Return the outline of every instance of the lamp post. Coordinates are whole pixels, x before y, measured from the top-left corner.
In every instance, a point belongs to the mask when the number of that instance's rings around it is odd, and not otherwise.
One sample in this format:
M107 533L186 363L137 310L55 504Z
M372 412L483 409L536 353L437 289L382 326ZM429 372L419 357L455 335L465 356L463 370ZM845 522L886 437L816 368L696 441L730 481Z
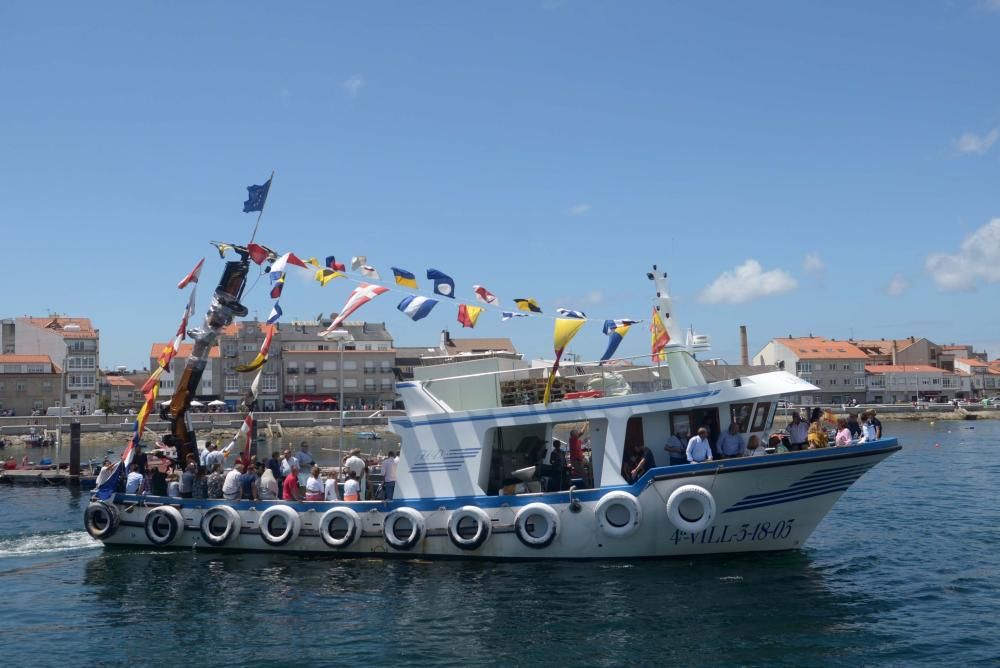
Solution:
M339 349L339 379L338 383L339 395L338 405L339 411L339 443L338 448L342 456L344 445L344 426L343 422L344 418L344 380L343 376L344 362L344 345L348 342L353 341L353 338L347 330L340 329L329 332L325 337L328 340L334 340L338 341Z

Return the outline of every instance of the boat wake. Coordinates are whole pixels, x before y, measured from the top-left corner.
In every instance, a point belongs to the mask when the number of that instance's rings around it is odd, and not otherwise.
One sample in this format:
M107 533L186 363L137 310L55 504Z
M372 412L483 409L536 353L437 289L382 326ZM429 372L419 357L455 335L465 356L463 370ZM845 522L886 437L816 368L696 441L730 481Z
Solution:
M70 531L50 534L38 534L0 539L0 559L30 556L97 548L101 547L102 543L94 539L85 531Z

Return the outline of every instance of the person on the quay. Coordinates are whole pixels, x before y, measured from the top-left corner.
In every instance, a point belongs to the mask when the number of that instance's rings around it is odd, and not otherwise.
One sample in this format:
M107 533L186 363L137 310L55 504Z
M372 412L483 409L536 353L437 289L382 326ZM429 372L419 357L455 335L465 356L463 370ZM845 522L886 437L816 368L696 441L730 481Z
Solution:
M297 461L295 466L289 470L289 473L285 476L282 487L282 499L288 501L301 501L302 499L299 489L298 477L299 471ZM290 450L288 454L290 455Z
M366 491L368 466L366 461L360 456L361 452L360 448L355 448L350 451L350 455L345 462L345 467L350 471L354 472L359 486L359 500L366 500ZM346 498L346 490L345 492L345 500Z
M797 410L792 416L792 420L787 429L789 440L788 451L798 451L803 449L807 446L809 425L803 421Z
M704 427L700 427L696 435L689 440L686 450L686 455L688 463L698 463L706 461L713 461L708 429Z
M717 447L722 458L729 458L742 457L745 453L745 445L742 437L739 431L739 424L735 422L731 422L727 431L720 439Z
M392 500L393 498L396 481L396 472L398 464L398 459L393 451L389 451L386 457L381 464L383 476L383 495L385 500Z
M244 472L242 464L237 463L231 471L227 474L223 484L222 492L225 499L230 500L239 500L241 497L241 478Z

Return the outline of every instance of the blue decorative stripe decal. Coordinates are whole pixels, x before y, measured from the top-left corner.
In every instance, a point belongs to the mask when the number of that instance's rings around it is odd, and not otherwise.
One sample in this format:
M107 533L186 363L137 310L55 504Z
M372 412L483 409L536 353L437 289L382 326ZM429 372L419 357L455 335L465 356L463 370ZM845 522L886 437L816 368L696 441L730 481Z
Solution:
M778 491L748 495L723 512L726 513L779 504L831 493L844 491L875 464L866 463L818 470L806 475L786 488Z

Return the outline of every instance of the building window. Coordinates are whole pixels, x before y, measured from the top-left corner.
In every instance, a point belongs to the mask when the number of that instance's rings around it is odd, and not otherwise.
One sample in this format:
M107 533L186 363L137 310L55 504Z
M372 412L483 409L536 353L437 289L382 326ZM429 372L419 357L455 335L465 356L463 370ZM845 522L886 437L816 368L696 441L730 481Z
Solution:
M375 379L365 379L365 383L364 387L365 391L375 391L376 387Z
M381 388L383 392L388 391L392 391L394 388L394 381L391 379L381 379Z
M344 370L357 370L357 362L353 360L346 360L344 363Z
M358 384L356 379L350 378L344 379L344 388L357 388Z
M323 389L337 389L337 380L330 378L324 378L322 383Z
M21 382L17 382L15 386L15 391L19 393L21 393L25 392L25 383Z
M298 374L298 367L297 362L289 362L287 366L287 374L292 375Z
M42 384L42 391L47 393L52 391L52 382L50 381L43 381Z
M240 392L240 380L239 376L233 375L227 375L225 378L225 392L230 393Z
M223 346L223 355L226 357L235 357L237 353L237 346L235 342L226 342Z
M265 392L276 392L278 389L278 384L277 375L267 374L262 377L262 390Z
M322 371L334 371L337 369L337 365L336 361L322 361Z
M811 362L796 362L796 373L809 373L813 370Z
M241 347L243 352L252 352L258 350L259 347L258 344L250 342L252 343L243 343Z

